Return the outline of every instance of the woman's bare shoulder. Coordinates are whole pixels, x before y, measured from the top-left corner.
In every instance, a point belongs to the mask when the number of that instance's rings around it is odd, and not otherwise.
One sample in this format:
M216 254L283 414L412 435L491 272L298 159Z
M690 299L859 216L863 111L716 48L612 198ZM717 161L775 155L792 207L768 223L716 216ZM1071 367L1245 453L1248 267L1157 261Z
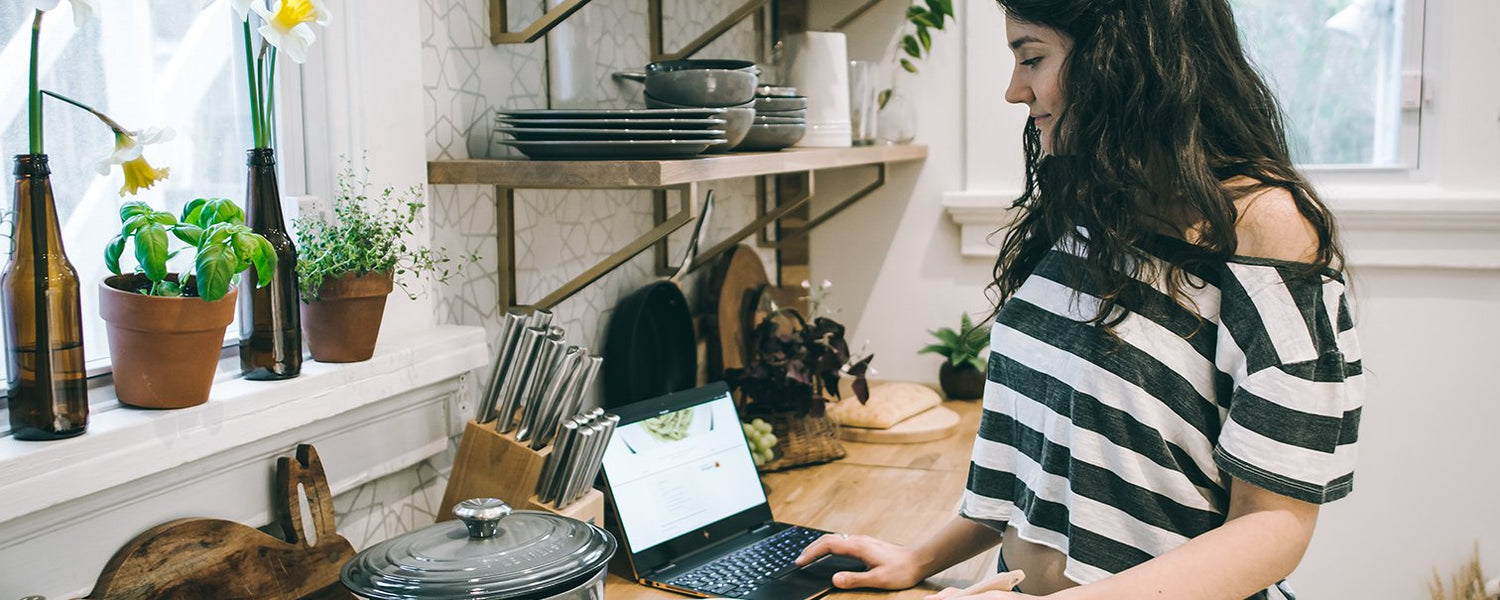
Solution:
M1292 194L1281 187L1261 186L1249 191L1235 201L1238 213L1235 229L1238 240L1236 255L1309 263L1316 258L1319 250L1319 239L1316 229L1300 211Z

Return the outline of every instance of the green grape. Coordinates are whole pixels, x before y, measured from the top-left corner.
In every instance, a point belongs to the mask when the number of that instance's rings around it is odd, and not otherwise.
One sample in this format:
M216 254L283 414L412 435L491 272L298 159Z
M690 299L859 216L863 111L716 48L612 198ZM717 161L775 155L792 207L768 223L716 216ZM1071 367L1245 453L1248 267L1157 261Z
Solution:
M758 466L771 461L775 457L772 449L779 440L770 432L771 426L760 419L756 419L750 423L742 423L742 430L750 447L753 461Z

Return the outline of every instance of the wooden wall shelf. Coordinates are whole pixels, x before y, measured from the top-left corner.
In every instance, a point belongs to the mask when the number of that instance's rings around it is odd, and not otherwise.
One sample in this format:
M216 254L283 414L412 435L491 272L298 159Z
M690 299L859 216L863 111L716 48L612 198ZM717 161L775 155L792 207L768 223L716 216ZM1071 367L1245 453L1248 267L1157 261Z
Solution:
M925 160L928 147L921 145L879 146L840 148L793 148L776 152L732 153L687 159L657 160L585 160L571 161L492 159L445 160L428 162L428 183L432 184L495 186L498 256L502 269L498 298L501 310L522 306L515 294L515 189L650 189L655 191L655 226L528 307L548 310L648 248L656 248L658 269L663 269L666 237L699 215L698 187L701 182L734 178L778 176L772 199L762 198L757 219L712 248L700 253L689 268L696 269L707 265L715 257L812 199L812 171L863 166L875 167L875 181L841 200L797 230L802 235L884 184L887 164ZM669 212L668 190L678 192L678 209ZM782 188L793 189L789 195Z
M559 161L491 159L443 160L428 162L428 182L432 184L481 184L516 189L659 189L703 181L809 171L865 165L925 160L928 148L923 145L881 145L849 148L793 148L775 152L731 153L688 159L662 160L611 160Z

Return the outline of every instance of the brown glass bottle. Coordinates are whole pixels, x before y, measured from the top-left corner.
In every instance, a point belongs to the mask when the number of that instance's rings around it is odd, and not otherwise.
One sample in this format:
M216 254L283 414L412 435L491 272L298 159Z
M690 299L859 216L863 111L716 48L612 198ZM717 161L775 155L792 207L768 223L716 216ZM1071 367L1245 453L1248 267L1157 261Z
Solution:
M9 418L13 437L20 440L55 440L79 435L86 430L89 409L83 345L79 282L76 272L65 256L46 154L15 156L15 237L9 263L0 279L0 296L4 302Z
M247 226L268 240L276 252L278 262L270 284L262 288L254 286L259 277L253 266L242 275L239 298L240 312L240 332L239 351L242 374L248 380L271 380L291 378L299 374L302 361L302 338L296 269L296 250L285 226L275 168L275 151L266 147L247 150L247 179L246 214Z

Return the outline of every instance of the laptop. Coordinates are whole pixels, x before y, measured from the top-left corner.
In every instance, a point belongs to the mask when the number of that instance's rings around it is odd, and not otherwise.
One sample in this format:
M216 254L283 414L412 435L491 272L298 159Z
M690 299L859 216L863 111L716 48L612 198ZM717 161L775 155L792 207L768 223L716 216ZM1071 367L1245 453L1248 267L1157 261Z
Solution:
M619 573L646 585L701 597L720 597L747 600L792 600L817 598L832 590L831 576L838 571L865 570L858 560L830 555L800 570L792 563L806 545L827 532L774 521L728 388L723 382L708 385L614 408L621 420L604 453L602 469L609 527L622 542L622 552L629 572Z

